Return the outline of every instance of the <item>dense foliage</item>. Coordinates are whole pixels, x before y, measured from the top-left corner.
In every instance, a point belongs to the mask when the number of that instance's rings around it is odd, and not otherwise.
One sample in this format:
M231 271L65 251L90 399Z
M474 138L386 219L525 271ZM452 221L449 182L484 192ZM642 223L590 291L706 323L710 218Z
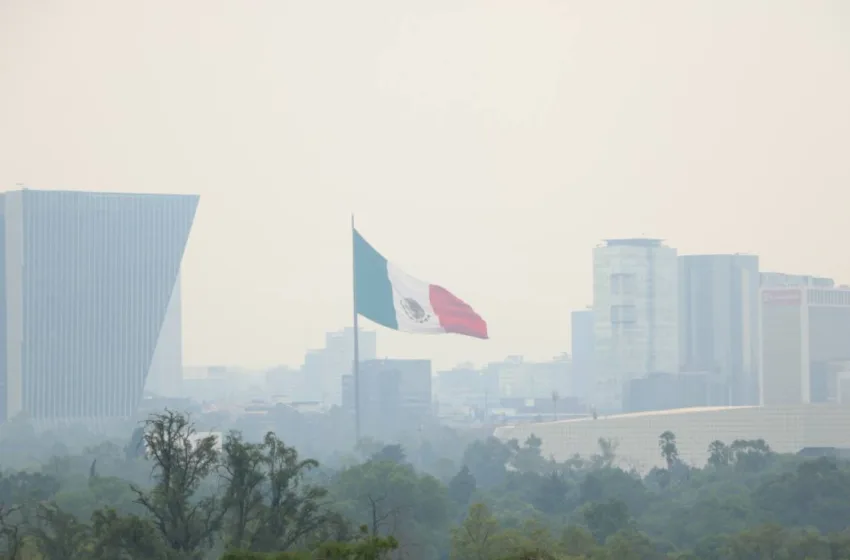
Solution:
M659 434L658 451L666 466L643 475L615 468L616 442L601 440L597 455L560 462L543 457L539 438L505 442L490 437L467 442L448 429L409 447L363 441L352 454L327 467L302 456L270 431L261 441L250 441L235 430L222 439L197 433L193 422L182 414L167 412L152 416L123 443L104 442L72 450L55 434L37 434L22 423L5 425L0 436L0 558L62 560L304 559L386 558L478 560L525 559L765 559L802 560L850 559L850 464L831 457L807 458L774 454L765 441L713 442L707 466L682 464L672 430ZM83 433L72 436L91 441Z

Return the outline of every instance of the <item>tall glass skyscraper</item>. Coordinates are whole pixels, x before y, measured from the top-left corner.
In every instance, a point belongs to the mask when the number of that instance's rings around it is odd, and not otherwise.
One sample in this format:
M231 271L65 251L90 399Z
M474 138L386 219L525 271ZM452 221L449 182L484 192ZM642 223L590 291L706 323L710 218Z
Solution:
M0 421L22 414L36 421L93 421L130 417L138 406L176 280L198 203L195 195L160 195L24 190L0 194L0 244L3 254L0 269Z
M753 405L758 403L759 339L759 289L760 277L758 256L738 254L715 255L687 255L679 257L679 326L680 360L685 371L712 373L728 387L728 405Z

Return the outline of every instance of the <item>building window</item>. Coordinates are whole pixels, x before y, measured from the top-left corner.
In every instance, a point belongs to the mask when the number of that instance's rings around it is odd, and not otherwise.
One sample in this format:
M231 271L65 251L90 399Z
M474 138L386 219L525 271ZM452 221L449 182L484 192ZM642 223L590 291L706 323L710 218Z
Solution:
M622 284L621 280L622 274L611 274L610 277L610 295L619 295L621 292Z
M637 319L636 306L632 305L613 305L611 308L611 320L612 324L631 324L635 323Z
M635 274L621 273L615 273L610 275L610 291L611 295L634 295L636 291L636 278Z

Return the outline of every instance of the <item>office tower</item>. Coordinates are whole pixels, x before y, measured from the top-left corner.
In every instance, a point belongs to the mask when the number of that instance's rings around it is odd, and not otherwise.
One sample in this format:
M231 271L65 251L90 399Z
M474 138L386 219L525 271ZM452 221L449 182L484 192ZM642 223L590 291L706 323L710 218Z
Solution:
M159 335L150 366L145 386L145 392L161 397L176 398L183 396L182 388L183 372L182 349L182 314L181 281L178 274Z
M760 284L763 288L786 287L802 287L806 286L810 287L831 288L835 286L834 280L830 278L807 275L790 274L773 272L760 272Z
M683 372L674 374L664 373L655 373L629 382L624 398L624 412L656 411L709 406L726 406L728 402L728 386L718 376L705 372Z
M465 407L469 406L483 408L486 400L486 388L481 374L472 364L463 364L448 370L437 372L436 386L433 390L436 398L441 406L452 407Z
M594 322L592 309L573 311L571 315L571 322L573 395L585 401L591 398L595 380L593 367L594 353Z
M484 367L485 383L489 374L494 382L495 391L491 396L502 398L537 398L550 399L554 391L565 397L572 394L572 364L567 354L556 356L553 360L546 362L536 362L528 361L522 356L509 356L501 362L491 362Z
M761 289L761 318L760 401L762 405L788 405L818 402L848 402L850 395L841 395L841 388L850 358L850 289L798 286L794 287Z
M0 200L3 236L2 313L0 321L3 331L0 379L5 377L5 418L23 414L37 422L76 421L93 422L130 417L137 408L175 284L198 202L198 196L129 194L24 190L5 193Z
M690 372L703 372L713 374L716 382L726 384L728 391L727 405L750 405L758 403L759 319L759 260L756 255L691 255L679 257L679 354L682 370Z
M359 374L361 435L385 442L398 441L403 437L413 435L433 418L431 360L391 359L365 361L360 364ZM347 375L342 378L343 407L353 414L354 408L354 392L352 375Z
M339 331L326 333L325 340L325 348L316 350L311 350L306 354L302 372L307 378L306 392L311 398L319 401L329 406L339 406L342 401L342 387L341 380L344 375L351 374L354 357L354 331L352 327L347 327ZM377 351L376 332L360 330L358 335L359 357L360 362L376 359Z
M593 305L596 382L594 404L599 411L622 411L624 386L631 380L653 373L677 373L679 368L678 350L678 266L676 250L655 239L619 239L607 241L594 249L594 301Z

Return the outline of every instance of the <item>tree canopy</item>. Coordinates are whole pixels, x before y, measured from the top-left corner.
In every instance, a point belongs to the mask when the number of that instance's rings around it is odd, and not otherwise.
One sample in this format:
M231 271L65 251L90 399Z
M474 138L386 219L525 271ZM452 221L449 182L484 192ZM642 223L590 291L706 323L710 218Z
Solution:
M616 440L600 440L598 454L560 462L542 456L540 439L533 436L522 442L485 437L458 446L461 437L442 429L436 439L404 444L364 441L346 457L329 466L301 454L272 431L253 439L236 430L218 436L200 433L191 417L172 411L152 415L140 427L127 429L126 441L91 441L80 450L57 445L58 434L39 434L22 424L0 431L0 560L46 560L381 559L439 560L586 559L824 560L850 558L850 463L835 456L776 455L765 440L713 441L706 465L687 465L680 460L674 429L658 435L658 450L666 465L644 474L615 467Z

